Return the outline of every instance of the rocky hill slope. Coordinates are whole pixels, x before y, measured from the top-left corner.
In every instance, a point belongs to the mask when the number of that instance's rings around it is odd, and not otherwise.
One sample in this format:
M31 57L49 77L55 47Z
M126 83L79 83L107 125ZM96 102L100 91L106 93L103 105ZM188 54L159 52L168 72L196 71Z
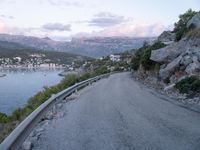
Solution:
M197 75L198 77L200 74L200 36L196 34L200 31L200 13L199 11L187 24L187 26L190 30L185 37L183 37L180 41L176 42L172 40L174 40L172 37L171 43L167 46L163 48L156 50L152 51L150 59L158 63L162 64L159 71L159 75L162 80L169 79L171 83L175 83L180 77L185 76ZM167 34L166 38L169 39L169 37ZM180 73L177 75L178 71ZM157 39L161 39L160 37Z
M157 40L153 45L149 45L138 50L132 60L132 67L134 71L134 76L139 80L144 82L145 84L153 86L153 87L161 90L161 92L165 91L167 94L171 94L174 97L184 99L187 103L189 98L193 103L200 103L200 12L196 12L189 10L184 14L180 15L180 19L175 25L175 29L172 31L165 31L159 36Z

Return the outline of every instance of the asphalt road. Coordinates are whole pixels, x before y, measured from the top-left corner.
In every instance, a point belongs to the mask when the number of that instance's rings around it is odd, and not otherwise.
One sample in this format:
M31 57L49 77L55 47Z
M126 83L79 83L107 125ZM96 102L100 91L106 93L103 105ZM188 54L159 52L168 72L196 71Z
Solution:
M200 150L200 114L178 106L162 99L152 94L146 89L138 85L131 77L129 73L121 73L110 76L108 79L103 79L92 85L82 90L75 100L68 103L63 107L63 111L65 111L65 117L54 120L47 126L38 143L35 143L35 149L50 150Z

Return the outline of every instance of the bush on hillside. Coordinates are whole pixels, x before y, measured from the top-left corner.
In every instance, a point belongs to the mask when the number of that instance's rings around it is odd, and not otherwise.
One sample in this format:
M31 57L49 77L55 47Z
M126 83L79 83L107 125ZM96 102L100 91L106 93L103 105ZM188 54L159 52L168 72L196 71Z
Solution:
M195 94L200 93L200 79L196 78L198 77L192 76L190 77L188 77L178 82L175 86L180 92L181 93L185 93L190 94L188 93Z
M0 113L0 122L3 123L7 123L8 121L8 116L6 114L2 113Z
M137 70L141 64L143 66L145 70L150 70L154 69L157 63L158 62L155 62L151 60L150 59L151 54L152 50L154 50L162 48L166 46L166 45L159 41L155 42L154 44L150 46L146 46L139 49L138 50L134 56L133 57L131 62L131 66L133 70Z
M179 15L179 21L174 24L175 27L174 28L173 32L177 33L176 34L176 41L178 41L190 30L187 28L187 24L190 19L195 15L196 15L197 12L193 11L191 10L193 9L189 9L188 11L183 14Z

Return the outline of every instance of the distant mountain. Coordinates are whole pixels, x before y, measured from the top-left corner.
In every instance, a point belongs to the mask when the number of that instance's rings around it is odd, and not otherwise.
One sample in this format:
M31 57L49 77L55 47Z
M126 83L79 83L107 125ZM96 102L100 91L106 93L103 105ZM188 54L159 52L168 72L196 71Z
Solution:
M22 63L23 63L31 59L38 57L38 55L41 60L47 60L51 63L62 64L70 64L73 62L78 62L87 60L92 58L75 54L72 54L67 52L49 51L37 50L37 49L25 46L18 43L4 41L0 41L0 59L8 58L12 60L17 57L19 57L22 59Z
M51 40L51 39L47 37L43 38L39 38L30 36L16 35L0 34L0 41L4 41L17 43L21 45L31 47L36 49L45 50L51 50L56 51L69 52L86 56L95 57L99 57L108 55L114 53L122 52L128 49L133 49L138 48L142 46L144 41L150 42L156 38L140 38L120 37L102 37L82 38L73 38L72 41L68 42L62 42Z

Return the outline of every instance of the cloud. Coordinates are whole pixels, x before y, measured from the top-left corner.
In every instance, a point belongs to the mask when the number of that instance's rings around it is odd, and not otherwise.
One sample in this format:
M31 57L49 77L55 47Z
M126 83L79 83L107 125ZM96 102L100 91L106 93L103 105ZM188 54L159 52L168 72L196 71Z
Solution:
M5 19L15 19L15 17L11 16L7 16L2 14L1 16L0 14L0 18Z
M93 19L92 18L89 22L90 27L91 26L104 27L108 27L117 25L125 22L129 20L126 19L122 16L117 15L107 12L101 12L97 14L96 14Z
M74 2L66 0L43 0L43 2L47 2L51 5L56 6L80 6L83 5L79 2L75 1Z
M1 21L0 22L0 33L5 33L6 29L6 28L5 24Z
M137 24L130 24L122 25L112 28L106 29L100 32L100 33L105 35L108 36L126 36L143 37L150 37L157 36L166 28L160 23L139 23Z
M46 23L48 24L44 24L42 27L43 29L53 31L71 31L71 25L69 24L65 25L60 23Z
M94 31L90 33L83 33L85 32L78 33L72 36L75 37L87 37L100 36L104 37L117 36L121 36L138 37L153 37L157 36L163 32L163 31L167 29L162 23L138 23L136 24L132 23L128 23L126 24L122 24L112 27L106 28L102 30L98 31Z

